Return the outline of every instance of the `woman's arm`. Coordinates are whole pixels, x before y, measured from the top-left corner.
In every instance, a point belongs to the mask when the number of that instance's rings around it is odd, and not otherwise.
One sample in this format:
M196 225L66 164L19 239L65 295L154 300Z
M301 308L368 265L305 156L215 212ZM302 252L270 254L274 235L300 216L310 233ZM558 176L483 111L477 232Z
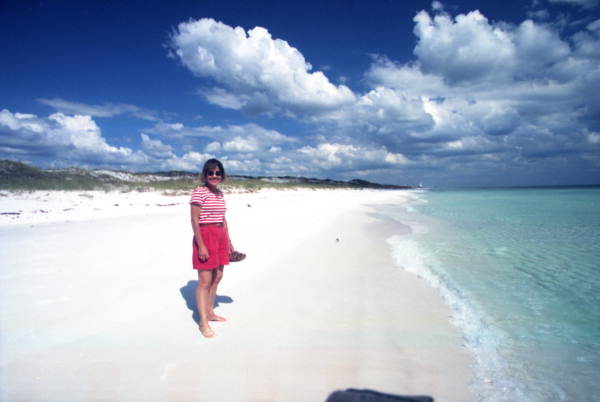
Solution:
M191 222L193 230L194 235L194 239L198 247L199 251L199 257L201 261L207 260L209 256L208 251L202 239L199 223L199 219L201 208L198 204L191 204Z

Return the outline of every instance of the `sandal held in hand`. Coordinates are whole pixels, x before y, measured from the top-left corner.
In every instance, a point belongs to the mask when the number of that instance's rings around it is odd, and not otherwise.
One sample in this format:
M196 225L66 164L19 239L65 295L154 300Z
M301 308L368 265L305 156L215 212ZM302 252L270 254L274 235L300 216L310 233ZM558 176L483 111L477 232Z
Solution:
M236 251L232 251L229 255L229 261L232 262L238 262L243 260L246 258L246 254Z

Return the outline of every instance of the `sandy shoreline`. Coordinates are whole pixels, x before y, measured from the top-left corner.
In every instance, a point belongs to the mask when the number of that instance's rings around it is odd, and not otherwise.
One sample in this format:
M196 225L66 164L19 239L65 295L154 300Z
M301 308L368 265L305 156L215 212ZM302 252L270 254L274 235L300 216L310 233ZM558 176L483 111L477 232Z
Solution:
M216 339L202 339L191 314L196 277L190 262L191 234L187 197L166 197L173 206L152 208L152 202L140 201L132 214L38 224L0 224L1 251L0 295L2 335L0 339L0 383L2 400L91 400L324 401L334 389L365 388L399 394L428 394L440 401L476 400L467 386L471 378L470 357L461 345L461 334L448 322L449 310L435 290L415 276L394 266L381 226L373 215L377 203L401 202L408 192L340 191L281 191L228 196L228 217L235 246L249 255L246 261L229 265L218 293L218 313L229 318L228 323L214 323Z

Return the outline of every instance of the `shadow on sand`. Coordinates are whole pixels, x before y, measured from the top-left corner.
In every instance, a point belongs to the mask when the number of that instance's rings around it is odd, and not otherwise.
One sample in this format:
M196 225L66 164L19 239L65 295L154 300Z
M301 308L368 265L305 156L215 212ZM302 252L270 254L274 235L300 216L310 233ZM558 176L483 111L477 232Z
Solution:
M199 314L197 309L195 295L196 289L198 282L197 280L190 280L184 287L180 288L180 292L182 296L186 303L187 308L193 313L192 317L195 323L199 325ZM228 296L216 295L214 307L216 308L222 303L232 303L233 299Z

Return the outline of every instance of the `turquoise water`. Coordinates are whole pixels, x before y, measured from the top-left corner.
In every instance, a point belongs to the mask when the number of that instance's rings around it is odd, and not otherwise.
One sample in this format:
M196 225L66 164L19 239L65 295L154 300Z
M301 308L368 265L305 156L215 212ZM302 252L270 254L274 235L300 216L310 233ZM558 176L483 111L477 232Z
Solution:
M390 241L397 264L421 276L438 288L453 311L453 321L464 333L465 344L474 354L476 377L472 386L483 401L600 401L600 188L550 188L425 191L410 205L386 211L394 218L411 226L413 235L393 236Z

